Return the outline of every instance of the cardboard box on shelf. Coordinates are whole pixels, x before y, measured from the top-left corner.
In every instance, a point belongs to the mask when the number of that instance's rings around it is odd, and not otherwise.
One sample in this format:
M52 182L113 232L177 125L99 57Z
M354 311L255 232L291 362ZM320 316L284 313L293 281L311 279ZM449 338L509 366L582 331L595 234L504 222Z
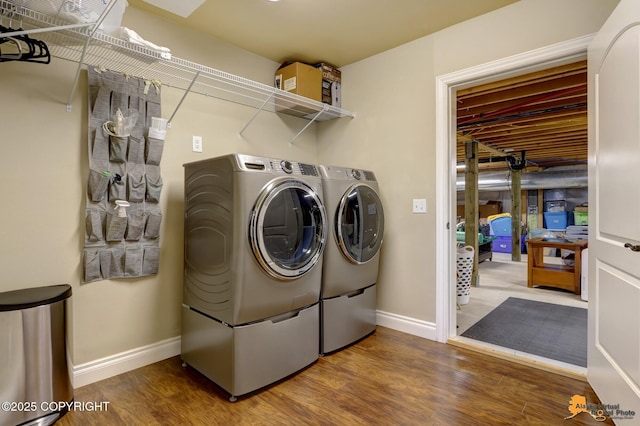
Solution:
M275 74L275 87L284 91L308 98L318 102L322 102L322 70L300 62L294 62L278 69ZM293 115L303 116L313 112L314 110L280 98L276 99L276 111L283 112Z
M502 213L502 203L499 201L488 201L487 204L481 205L478 206L479 212L479 217L485 218L492 215Z
M498 201L489 201L485 204L478 205L479 218L485 218L502 212L502 202ZM456 214L464 220L465 214L465 205L458 204L456 210Z
M313 66L321 70L322 74L322 102L336 107L341 109L341 71L332 65L325 63L318 63Z

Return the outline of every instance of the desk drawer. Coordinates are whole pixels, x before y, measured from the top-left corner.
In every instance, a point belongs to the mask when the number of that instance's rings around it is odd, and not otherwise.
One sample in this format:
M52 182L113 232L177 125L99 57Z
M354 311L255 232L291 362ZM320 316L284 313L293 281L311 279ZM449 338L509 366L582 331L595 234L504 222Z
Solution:
M545 265L545 267L532 267L532 286L542 286L565 289L574 292L574 284L575 280L573 268L567 266L555 265Z

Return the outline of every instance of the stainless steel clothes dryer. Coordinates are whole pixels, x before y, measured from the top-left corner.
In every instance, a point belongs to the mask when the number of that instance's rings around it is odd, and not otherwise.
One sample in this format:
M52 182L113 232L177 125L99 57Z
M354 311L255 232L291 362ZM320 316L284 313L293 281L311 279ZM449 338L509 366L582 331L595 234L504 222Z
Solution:
M382 203L378 194L378 186L374 173L370 171L332 166L319 166L322 178L324 199L332 230L324 255L321 297L321 354L331 352L350 344L374 331L376 323L376 283L378 275L380 250L384 231L384 213Z
M237 154L185 164L185 269L183 293L183 320L182 359L204 374L229 392L233 398L277 381L315 361L318 355L319 329L319 297L321 285L322 263L328 227L322 196L322 184L317 166L297 162Z

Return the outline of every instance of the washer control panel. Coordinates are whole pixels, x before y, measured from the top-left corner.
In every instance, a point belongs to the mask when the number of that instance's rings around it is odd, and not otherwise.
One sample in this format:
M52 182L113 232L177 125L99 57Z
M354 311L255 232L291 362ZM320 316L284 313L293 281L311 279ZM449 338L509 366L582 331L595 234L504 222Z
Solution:
M291 175L298 175L319 177L320 173L317 166L310 164L296 162L288 160L267 158L245 155L237 155L239 161L239 165L243 170L276 173L281 173Z
M272 171L288 174L294 175L313 176L320 176L316 166L314 165L304 163L294 162L287 160L270 160Z

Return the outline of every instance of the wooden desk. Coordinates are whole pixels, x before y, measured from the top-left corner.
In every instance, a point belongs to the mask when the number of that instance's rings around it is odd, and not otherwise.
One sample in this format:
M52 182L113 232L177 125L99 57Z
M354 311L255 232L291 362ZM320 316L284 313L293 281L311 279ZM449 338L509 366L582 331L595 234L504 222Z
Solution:
M574 242L554 241L548 241L542 238L535 238L527 241L528 247L528 287L539 286L545 286L565 289L573 292L578 295L581 293L581 251L587 247L587 240ZM552 248L575 251L575 261L574 266L552 264L544 263L543 248Z

